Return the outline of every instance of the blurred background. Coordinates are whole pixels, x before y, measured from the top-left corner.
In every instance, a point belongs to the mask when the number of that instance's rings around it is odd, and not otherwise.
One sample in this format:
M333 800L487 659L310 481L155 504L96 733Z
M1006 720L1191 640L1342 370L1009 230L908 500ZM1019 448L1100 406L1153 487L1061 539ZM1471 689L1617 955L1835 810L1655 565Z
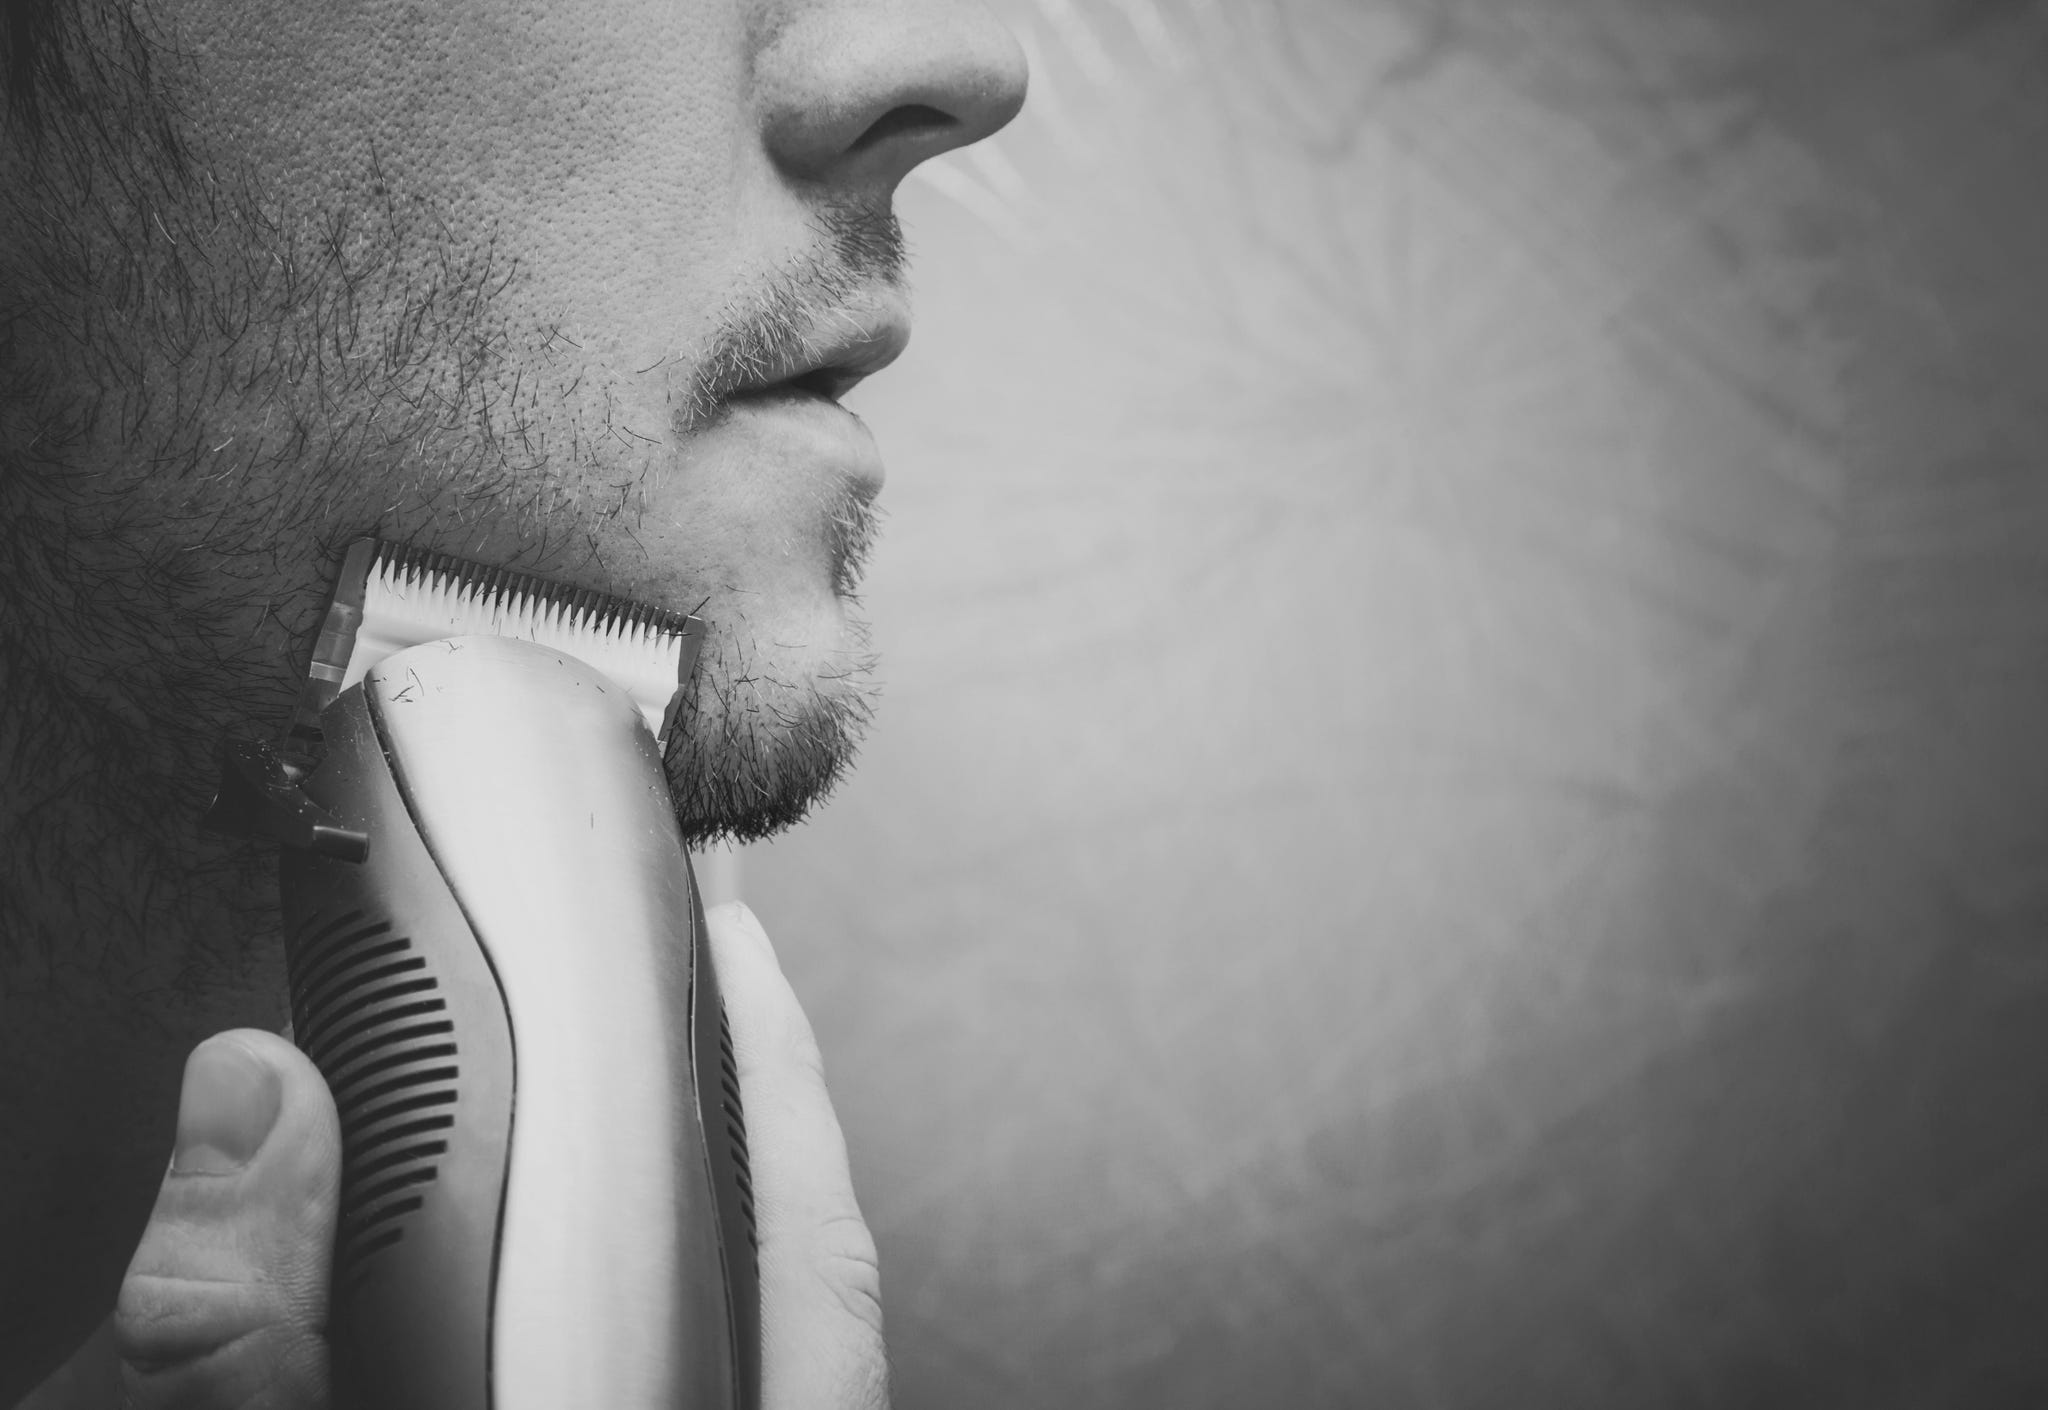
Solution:
M887 695L860 772L815 822L744 857L745 887L815 1018L883 1262L898 1410L1129 1407L2037 1407L2048 1404L2048 136L2048 14L1986 0L1000 0L1034 63L1031 105L1008 132L915 178L900 205L917 257L920 331L901 367L854 397L890 455L889 530L869 582Z

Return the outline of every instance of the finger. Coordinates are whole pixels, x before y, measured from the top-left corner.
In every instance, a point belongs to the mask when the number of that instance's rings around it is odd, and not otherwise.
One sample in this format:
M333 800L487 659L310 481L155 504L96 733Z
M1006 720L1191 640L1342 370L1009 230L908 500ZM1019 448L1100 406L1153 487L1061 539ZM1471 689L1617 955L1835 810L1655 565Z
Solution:
M750 910L734 902L707 912L709 937L731 1023L747 1125L760 1246L763 1347L763 1410L883 1410L889 1399L876 1248L854 1194L844 1138L827 1092L816 1038L777 962L769 940Z
M322 1410L328 1405L325 1322L340 1156L339 1126L330 1094L312 1062L282 1038L255 1030L237 1030L209 1039L194 1050L185 1067L175 1151L143 1238L124 1279L113 1321L129 1406L142 1410Z

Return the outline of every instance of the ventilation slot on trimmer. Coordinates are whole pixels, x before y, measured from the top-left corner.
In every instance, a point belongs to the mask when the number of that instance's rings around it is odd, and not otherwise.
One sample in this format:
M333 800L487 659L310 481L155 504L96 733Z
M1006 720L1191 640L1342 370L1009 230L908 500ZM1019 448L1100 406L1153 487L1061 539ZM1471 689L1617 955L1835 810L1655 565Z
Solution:
M745 1225L750 1244L758 1255L758 1241L743 1109L734 1047L728 1018L722 1002L720 1008L720 1068L721 1108Z
M408 937L392 935L389 922L372 922L359 910L336 917L316 917L293 945L292 1003L297 1041L322 1072L335 1098L343 1140L342 1196L336 1247L336 1278L352 1280L372 1255L402 1240L408 1216L421 1209L446 1149L458 1093L457 1045L438 982Z

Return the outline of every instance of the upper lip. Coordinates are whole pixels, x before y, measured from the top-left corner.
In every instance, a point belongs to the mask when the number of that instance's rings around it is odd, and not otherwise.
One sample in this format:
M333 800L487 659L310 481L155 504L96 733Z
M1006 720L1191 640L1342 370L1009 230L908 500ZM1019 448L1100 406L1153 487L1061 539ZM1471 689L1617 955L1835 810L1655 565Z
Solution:
M898 290L882 287L862 291L852 300L812 312L774 346L762 350L762 356L737 377L725 396L735 398L783 390L805 392L837 401L861 381L895 361L909 342L911 327L907 298Z

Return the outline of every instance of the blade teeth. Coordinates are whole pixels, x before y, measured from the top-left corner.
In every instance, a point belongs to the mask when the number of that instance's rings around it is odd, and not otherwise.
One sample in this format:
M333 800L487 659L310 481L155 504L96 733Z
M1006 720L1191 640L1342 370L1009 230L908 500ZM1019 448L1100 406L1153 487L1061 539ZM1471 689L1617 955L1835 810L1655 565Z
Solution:
M572 588L506 568L485 566L444 554L377 541L365 582L364 613L407 625L402 631L410 640L477 633L553 641L566 650L590 655L593 665L639 679L684 679L697 656L704 626L697 617L587 588ZM356 652L350 668L359 671L375 663Z
M380 541L371 568L372 585L387 591L428 594L451 616L470 615L491 619L526 617L565 629L623 641L685 633L690 628L688 615L587 588L570 588L506 568L485 566L442 553Z

